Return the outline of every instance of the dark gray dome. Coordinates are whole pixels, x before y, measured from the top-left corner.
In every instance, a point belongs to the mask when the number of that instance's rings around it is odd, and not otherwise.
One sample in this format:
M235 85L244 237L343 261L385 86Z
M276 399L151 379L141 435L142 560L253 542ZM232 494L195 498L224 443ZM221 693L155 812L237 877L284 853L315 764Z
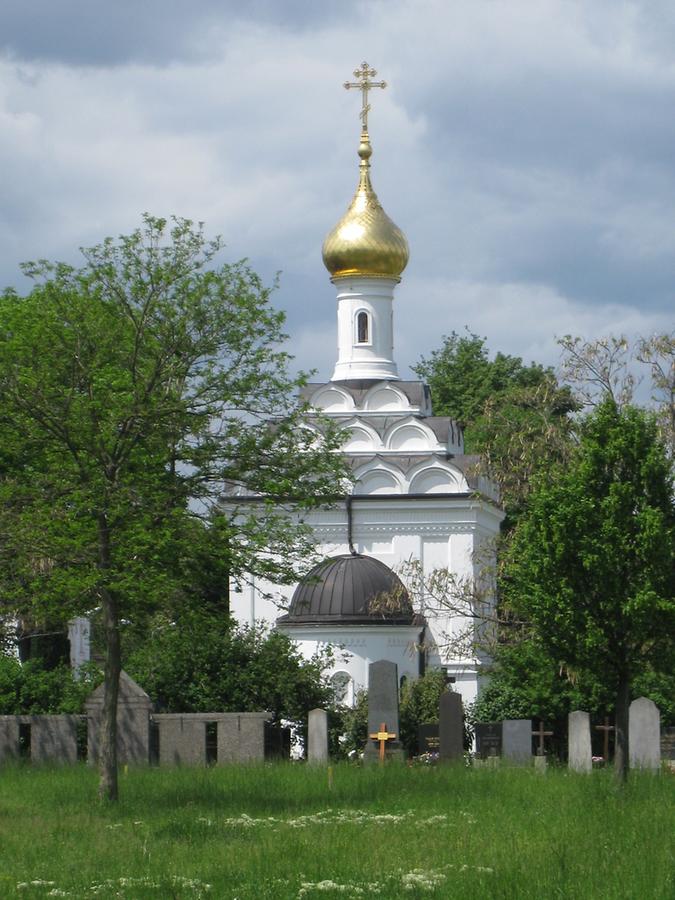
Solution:
M293 595L288 613L277 620L279 624L391 624L395 625L412 624L414 616L410 597L402 582L394 572L377 559L354 554L329 558L319 564L306 575L298 585Z

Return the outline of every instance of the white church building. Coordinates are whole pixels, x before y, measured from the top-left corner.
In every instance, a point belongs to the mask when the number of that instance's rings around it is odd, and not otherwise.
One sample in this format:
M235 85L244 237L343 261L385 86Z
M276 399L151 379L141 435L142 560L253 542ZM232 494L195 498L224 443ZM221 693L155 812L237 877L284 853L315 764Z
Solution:
M478 472L478 458L464 455L462 430L453 419L433 416L429 387L418 381L400 381L394 354L394 292L408 261L408 245L404 235L385 213L370 183L371 145L367 127L368 90L385 85L369 80L376 73L365 64L355 72L363 97L358 188L347 211L323 242L323 259L337 294L337 361L330 382L307 385L305 396L311 406L338 423L346 436L342 448L354 478L352 493L333 508L313 511L304 517L313 529L322 562L295 587L251 583L231 595L231 613L241 624L268 623L290 635L307 658L326 645L335 649L330 675L348 703L359 688L367 687L368 664L381 658L397 662L400 677L415 678L429 666L442 667L466 704L476 698L484 662L474 653L458 655L451 639L473 623L421 598L411 597L396 573L404 563L416 559L425 574L446 568L460 579L478 578L478 552L493 547L503 516L494 486Z

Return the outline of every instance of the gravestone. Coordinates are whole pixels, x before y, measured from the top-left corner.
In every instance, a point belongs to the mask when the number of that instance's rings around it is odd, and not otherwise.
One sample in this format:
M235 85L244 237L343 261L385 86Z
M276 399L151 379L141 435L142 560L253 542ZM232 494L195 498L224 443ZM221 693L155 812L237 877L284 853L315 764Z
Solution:
M369 736L381 732L381 725L385 726L387 733L395 735L393 739L388 739L384 757L390 759L396 758L403 759L403 752L399 737L399 708L398 677L396 664L387 660L379 660L369 665L368 684L368 732L369 738L364 749L364 762L374 762L380 758L379 742Z
M519 720L505 720L502 724L502 755L504 760L516 764L530 764L532 759L532 727L530 718Z
M429 753L439 753L440 744L439 727L439 723L428 723L418 726L418 750L420 754Z
M0 763L17 759L19 758L19 717L11 715L0 716Z
M37 715L30 717L31 733L31 759L33 763L74 764L77 760L77 723L80 716L72 715Z
M117 750L119 763L145 764L149 763L149 721L152 704L149 697L123 670L120 677L117 717ZM88 762L92 764L98 762L104 687L102 683L90 696L85 703L88 720Z
M631 703L629 709L629 767L653 770L658 770L660 766L660 713L654 702L642 696Z
M308 741L307 758L309 763L316 764L326 764L328 761L328 723L326 710L317 708L310 711L308 718Z
M661 755L661 759L667 763L669 768L675 768L675 727L669 727L664 729L661 735L661 742L660 747Z
M585 773L592 772L592 759L590 717L589 713L582 711L572 711L568 717L568 767L572 770Z
M502 723L477 723L475 727L476 747L476 752L481 759L486 759L492 757L500 757L502 749Z
M460 693L446 691L441 695L439 705L439 755L440 761L450 761L463 758L463 737L464 733L463 724L463 711Z

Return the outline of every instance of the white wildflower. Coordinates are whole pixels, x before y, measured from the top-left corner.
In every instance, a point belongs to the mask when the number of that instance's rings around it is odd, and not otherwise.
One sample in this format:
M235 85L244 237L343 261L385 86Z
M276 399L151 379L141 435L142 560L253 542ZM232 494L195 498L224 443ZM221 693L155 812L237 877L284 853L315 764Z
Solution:
M404 889L411 891L415 890L432 891L446 880L446 875L439 871L429 870L415 869L410 872L402 875L401 882Z

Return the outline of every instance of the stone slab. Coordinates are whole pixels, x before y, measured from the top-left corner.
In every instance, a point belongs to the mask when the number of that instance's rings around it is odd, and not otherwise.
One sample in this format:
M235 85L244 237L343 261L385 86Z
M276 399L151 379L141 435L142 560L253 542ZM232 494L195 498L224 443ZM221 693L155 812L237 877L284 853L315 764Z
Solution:
M660 751L660 714L656 705L649 698L641 697L631 703L629 709L629 767L657 771L660 767L661 760Z
M259 762L265 759L265 740L264 736L265 722L271 719L271 714L267 712L258 713L233 713L217 717L218 723L218 764Z
M519 720L505 720L502 724L502 756L504 760L514 764L530 764L532 759L532 723L530 719L523 719Z
M475 727L476 749L477 754L481 759L496 758L500 756L502 751L502 722L494 723L477 723Z
M159 727L159 760L160 766L206 766L206 725L209 719L200 715L174 715L169 714L153 716Z
M30 717L31 735L31 759L33 763L66 764L74 764L77 760L77 724L79 717L75 715L38 715Z
M403 758L403 752L400 742L399 713L399 689L397 664L387 660L379 660L369 665L368 684L368 735L379 732L381 724L385 725L389 733L395 734L396 738L387 743L387 758ZM369 738L364 749L364 762L372 762L379 759L379 744Z
M310 711L308 717L308 741L307 758L309 763L316 764L326 764L328 761L328 719L326 710L317 708Z
M14 760L19 758L19 717L10 715L0 716L0 763Z
M570 713L568 717L568 766L570 770L589 774L592 770L592 754L591 739L590 716L588 712L576 710Z
M463 745L464 731L463 720L464 722L462 702L460 693L447 691L441 695L439 705L439 760L444 761L451 761L463 758L464 749Z

